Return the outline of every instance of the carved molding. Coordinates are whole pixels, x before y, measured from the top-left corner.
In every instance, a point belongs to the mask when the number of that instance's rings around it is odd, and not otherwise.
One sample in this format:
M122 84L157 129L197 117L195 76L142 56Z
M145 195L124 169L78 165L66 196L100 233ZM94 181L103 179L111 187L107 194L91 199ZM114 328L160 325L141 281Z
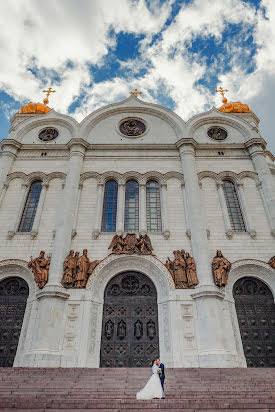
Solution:
M155 257L148 255L143 256L133 255L110 255L102 261L95 269L93 273L90 277L87 284L86 289L91 291L93 298L97 297L103 304L104 292L105 288L110 279L121 271L134 270L138 270L143 273L151 279L155 285L157 290L159 299L163 299L167 298L169 290L175 290L175 286L172 278L169 272L163 264Z
M14 172L8 175L6 182L7 186L13 180L19 178L23 181L22 184L29 185L33 182L33 181L38 179L42 181L43 184L48 185L50 181L56 178L60 178L64 183L66 179L66 175L62 172L53 172L48 174L38 171L28 174L23 173L25 172Z
M262 261L254 259L244 259L236 261L232 264L231 270L229 274L228 283L227 287L225 288L226 292L226 297L234 302L233 293L233 287L236 281L241 278L246 276L251 277L255 277L263 282L269 287L273 294L275 299L275 269L273 269L266 263Z
M35 295L36 290L36 286L34 281L33 279L33 275L31 271L28 267L28 262L25 261L20 259L8 259L0 261L0 280L2 280L8 277L12 277L15 276L20 277L26 281L29 287L29 298L27 299L32 299Z
M217 185L222 185L223 180L228 178L232 180L238 185L244 184L240 181L247 177L248 177L254 180L257 186L259 183L259 181L257 173L250 171L243 171L238 174L234 172L230 171L223 171L219 173L218 174L212 171L202 171L198 173L198 178L200 183L204 178L211 178L215 181Z

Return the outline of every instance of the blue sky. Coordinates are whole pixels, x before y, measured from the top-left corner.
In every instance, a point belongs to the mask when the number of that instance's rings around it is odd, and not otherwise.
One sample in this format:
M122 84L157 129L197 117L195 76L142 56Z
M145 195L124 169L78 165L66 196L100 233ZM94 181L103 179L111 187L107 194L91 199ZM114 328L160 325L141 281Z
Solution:
M143 92L142 98L165 106L179 114L186 121L192 116L214 106L219 107L221 100L214 90L221 85L229 89L228 100L247 102L261 120L261 131L268 144L268 148L275 153L275 143L272 120L273 116L273 92L275 84L275 0L269 0L63 0L35 0L11 0L0 4L0 18L3 24L0 36L0 99L1 103L0 120L0 139L7 137L10 125L9 120L21 105L29 101L43 101L41 90L51 85L57 92L51 97L49 106L62 113L70 114L79 121L92 111L103 105L119 101L129 96L129 91L137 88Z

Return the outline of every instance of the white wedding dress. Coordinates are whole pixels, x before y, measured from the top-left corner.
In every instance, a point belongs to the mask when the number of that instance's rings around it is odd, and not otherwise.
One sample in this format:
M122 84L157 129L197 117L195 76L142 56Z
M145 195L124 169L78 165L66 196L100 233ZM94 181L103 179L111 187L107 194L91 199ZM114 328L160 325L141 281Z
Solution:
M164 396L159 376L157 372L158 370L158 366L154 364L152 367L152 375L148 381L143 389L136 394L136 398L139 399L149 400L155 398L161 398Z

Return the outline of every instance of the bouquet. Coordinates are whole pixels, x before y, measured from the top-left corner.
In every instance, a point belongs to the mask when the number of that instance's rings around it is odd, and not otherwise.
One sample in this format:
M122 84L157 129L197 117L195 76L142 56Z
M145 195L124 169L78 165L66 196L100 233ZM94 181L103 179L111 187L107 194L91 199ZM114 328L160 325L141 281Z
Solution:
M157 372L158 374L162 374L162 369L160 368L158 368Z

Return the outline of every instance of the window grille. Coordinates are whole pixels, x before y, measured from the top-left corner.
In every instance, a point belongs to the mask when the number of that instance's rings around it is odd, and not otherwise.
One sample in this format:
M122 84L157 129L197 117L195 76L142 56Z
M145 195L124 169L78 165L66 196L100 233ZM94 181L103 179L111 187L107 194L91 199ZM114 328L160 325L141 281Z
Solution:
M235 186L231 181L227 180L223 182L223 188L229 215L231 225L232 229L236 232L245 232L246 230L245 226L242 212Z
M151 232L161 232L162 228L161 217L161 209L160 194L160 190L159 183L155 181L149 181L146 185L146 202L147 230Z
M137 182L135 181L129 181L126 183L125 200L125 229L124 227L125 232L138 232L139 228L139 186Z
M118 184L115 180L111 180L106 182L105 186L103 206L102 220L102 224L101 231L104 232L115 232L116 230L117 205Z
M41 191L42 189L42 185L41 181L36 181L31 184L25 204L20 223L18 228L18 232L29 232L33 229L32 228L34 221L40 196Z

